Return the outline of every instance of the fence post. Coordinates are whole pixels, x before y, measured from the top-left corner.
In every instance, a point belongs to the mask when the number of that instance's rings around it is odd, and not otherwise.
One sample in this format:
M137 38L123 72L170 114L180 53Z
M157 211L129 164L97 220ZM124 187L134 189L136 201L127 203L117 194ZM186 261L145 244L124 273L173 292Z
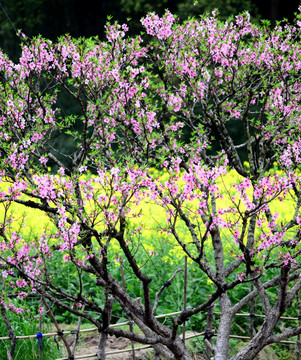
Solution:
M123 267L123 263L121 259L120 261L120 267L122 282L124 290L126 291L126 286L125 281ZM133 360L136 360L135 353L134 343L131 339L132 356ZM133 333L133 323L131 319L129 319L129 328L132 333Z
M184 312L186 310L187 300L187 255L185 255L184 272L184 295L183 304L183 308ZM184 322L183 325L183 342L185 345L185 338L186 326L186 322Z
M79 334L82 318L83 317L79 317L78 322L77 328L74 332L74 340L71 352L71 358L73 357L74 359L74 356L76 348L79 338ZM85 305L83 305L82 309L82 313L83 313L85 309Z
M255 306L255 302L253 297L250 302L250 318L249 329L249 333L250 339L252 339L254 335L254 328ZM250 292L252 292L254 289L254 285L252 281L250 288Z
M296 360L301 360L301 336L300 333L297 337L296 346L295 345ZM298 291L297 299L298 317L298 325L301 326L301 307L300 294Z
M42 313L40 313L39 316L39 333L42 333ZM42 360L42 349L40 345L39 348L39 360ZM41 308L43 303L42 299L41 297Z

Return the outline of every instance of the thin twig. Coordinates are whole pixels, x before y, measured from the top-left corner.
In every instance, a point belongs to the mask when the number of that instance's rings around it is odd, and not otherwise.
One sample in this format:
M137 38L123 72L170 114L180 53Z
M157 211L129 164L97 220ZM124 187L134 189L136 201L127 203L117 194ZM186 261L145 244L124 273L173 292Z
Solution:
M68 343L66 338L63 333L52 312L45 298L42 295L42 300L44 304L48 311L50 317L57 330L57 334L55 335L59 335L62 339L64 343L68 354L68 358L72 357L71 356L71 352L70 347Z
M71 352L71 354L74 358L74 355L77 343L78 343L79 338L79 334L82 318L83 317L79 317L78 322L77 329L75 331L73 346ZM83 305L82 309L82 313L83 311L84 313L85 305Z
M171 285L171 283L177 274L179 272L184 270L182 269L177 269L168 281L165 282L161 288L156 294L155 300L153 308L153 314L154 314L158 306L159 298L162 293L164 290L166 288Z

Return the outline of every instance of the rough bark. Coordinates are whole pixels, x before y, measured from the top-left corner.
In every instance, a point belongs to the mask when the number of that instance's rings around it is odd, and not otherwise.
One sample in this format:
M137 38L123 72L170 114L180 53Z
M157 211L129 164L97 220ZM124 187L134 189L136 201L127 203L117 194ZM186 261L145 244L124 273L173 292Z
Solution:
M218 329L215 349L215 353L214 360L227 360L228 356L229 348L229 338L232 322L233 315L231 310L231 304L227 294L222 294L219 299L219 302L221 310L221 316Z

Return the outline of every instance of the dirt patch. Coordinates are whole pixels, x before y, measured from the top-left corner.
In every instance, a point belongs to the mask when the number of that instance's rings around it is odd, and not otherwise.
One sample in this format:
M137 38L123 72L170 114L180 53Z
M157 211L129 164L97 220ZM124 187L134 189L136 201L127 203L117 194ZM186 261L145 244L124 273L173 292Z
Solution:
M130 340L122 338L117 338L114 336L109 336L108 338L106 347L107 359L114 360L128 360L132 359L131 343ZM99 336L92 335L83 337L77 347L75 352L75 356L91 355L96 354L99 340ZM145 346L138 344L133 344L138 348L144 348L140 350L135 349L135 355L136 359L148 359L151 348L145 348ZM84 357L80 360L89 360L93 359L93 357ZM130 351L124 351L128 349Z
M256 356L255 360L279 360L278 358L273 352L269 346L267 346Z
M130 340L122 338L117 338L114 336L109 336L107 342L106 348L107 360L129 360L133 359ZM75 358L80 356L80 360L89 360L97 358L94 357L97 351L99 339L99 335L93 334L82 336L80 341L76 349L75 354ZM152 348L139 344L134 344L135 348L135 356L136 360L150 359L150 352L152 352ZM254 360L278 360L278 357L274 354L269 346L268 346L260 352ZM192 357L196 360L205 360L202 356L198 354L193 354ZM72 347L72 338L69 338L69 342ZM139 350L136 348L143 348Z
M129 360L133 359L131 345L131 341L127 339L121 338L117 338L114 336L109 336L107 342L106 348L107 360ZM90 335L86 334L81 336L81 338L76 348L75 354L75 358L80 357L80 360L89 360L97 358L92 356L97 353L99 338L99 334L92 334ZM135 356L136 360L151 359L151 353L153 349L147 345L139 344L134 342L135 350ZM198 354L193 354L193 360L205 360L202 356ZM68 341L71 347L73 338L69 337ZM187 332L186 334L187 336L191 333Z

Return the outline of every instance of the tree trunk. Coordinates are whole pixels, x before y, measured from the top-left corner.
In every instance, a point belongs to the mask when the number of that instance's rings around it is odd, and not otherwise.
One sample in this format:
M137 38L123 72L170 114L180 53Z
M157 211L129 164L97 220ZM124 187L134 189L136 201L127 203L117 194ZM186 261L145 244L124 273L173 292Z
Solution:
M232 322L233 315L232 314L230 301L226 293L225 293L220 296L219 302L221 310L221 316L218 329L216 345L214 360L228 360L229 344L229 339Z
M97 360L105 360L106 358L105 347L107 339L107 334L105 332L101 331L99 342L98 349L96 354L97 356Z
M232 360L253 360L256 356L268 343L267 341L269 337L272 334L280 315L276 308L272 308L267 314L264 322L259 330L255 336L250 340L248 344L241 349L235 356L230 359Z

